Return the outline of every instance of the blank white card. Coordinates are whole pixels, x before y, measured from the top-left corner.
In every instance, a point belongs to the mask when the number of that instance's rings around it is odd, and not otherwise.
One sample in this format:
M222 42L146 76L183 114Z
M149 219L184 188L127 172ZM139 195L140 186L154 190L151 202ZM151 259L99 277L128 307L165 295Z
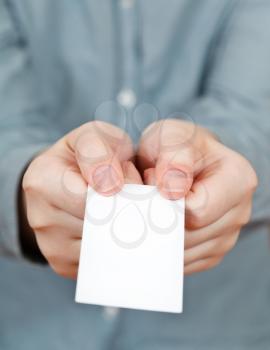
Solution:
M78 276L75 300L78 302L108 306L178 313L182 312L183 290L184 221L184 200L172 201L163 198L154 186L136 185L124 185L121 192L114 196L108 197L101 196L89 188L88 192L84 224Z

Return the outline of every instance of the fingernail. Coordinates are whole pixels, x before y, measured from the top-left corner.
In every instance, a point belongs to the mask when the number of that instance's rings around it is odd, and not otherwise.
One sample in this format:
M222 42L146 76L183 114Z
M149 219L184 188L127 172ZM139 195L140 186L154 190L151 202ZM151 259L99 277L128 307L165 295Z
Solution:
M96 169L93 175L93 185L94 189L98 192L104 193L104 194L112 192L118 188L119 188L121 182L116 172L111 165L102 165Z
M163 177L161 186L163 190L170 193L174 193L178 195L184 195L186 187L187 187L187 174L179 170L175 169L171 169L166 172Z

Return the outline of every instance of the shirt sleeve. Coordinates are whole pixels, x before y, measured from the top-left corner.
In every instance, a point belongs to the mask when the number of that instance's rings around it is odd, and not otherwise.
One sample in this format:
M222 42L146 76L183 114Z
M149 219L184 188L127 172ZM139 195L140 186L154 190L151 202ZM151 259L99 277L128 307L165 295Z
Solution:
M0 231L0 255L23 257L20 247L18 233L17 194L20 180L24 169L26 165L34 155L52 143L56 138L56 132L53 121L49 120L49 116L42 102L42 98L35 80L35 73L31 61L31 56L28 49L27 43L21 35L12 15L11 9L6 6L6 1L0 0L0 120Z
M254 198L252 221L258 223L270 222L270 22L269 18L270 10L270 0L242 0L234 2L234 6L228 12L224 25L217 35L207 64L207 68L201 89L200 97L190 102L186 107L186 111L195 124L199 124L213 131L225 145L240 153L248 159L256 170L259 180L259 186Z

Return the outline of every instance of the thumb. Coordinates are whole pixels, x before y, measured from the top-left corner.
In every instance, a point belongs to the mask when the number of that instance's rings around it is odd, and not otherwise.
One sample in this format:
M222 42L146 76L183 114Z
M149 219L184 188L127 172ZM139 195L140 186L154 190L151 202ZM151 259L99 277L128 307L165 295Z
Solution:
M111 195L118 192L122 187L124 183L124 179L122 169L116 151L114 151L104 136L98 133L95 129L88 128L80 132L76 132L69 134L67 139L69 144L74 152L76 161L83 177L88 184L98 192L104 195Z
M191 147L185 147L173 152L167 151L161 153L157 161L155 171L156 183L160 191L166 198L173 199L178 199L185 196L191 188L193 181L194 153Z

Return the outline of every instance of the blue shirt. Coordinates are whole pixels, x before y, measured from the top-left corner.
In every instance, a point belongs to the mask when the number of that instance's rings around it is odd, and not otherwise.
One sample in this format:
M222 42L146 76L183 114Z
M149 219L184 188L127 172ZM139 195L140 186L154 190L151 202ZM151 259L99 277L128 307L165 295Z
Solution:
M233 350L270 348L270 260L268 240L270 213L270 118L270 4L269 0L20 0L0 0L0 255L0 346L0 350L65 349L138 349ZM75 284L54 274L49 268L30 263L23 257L18 238L17 195L19 180L27 163L38 152L78 125L94 119L106 120L123 128L137 141L143 129L152 121L173 116L185 119L208 128L215 132L223 143L241 153L251 161L259 176L260 186L255 196L252 221L244 230L236 247L216 269L185 278L184 313L180 315L122 309L117 310L74 303Z

